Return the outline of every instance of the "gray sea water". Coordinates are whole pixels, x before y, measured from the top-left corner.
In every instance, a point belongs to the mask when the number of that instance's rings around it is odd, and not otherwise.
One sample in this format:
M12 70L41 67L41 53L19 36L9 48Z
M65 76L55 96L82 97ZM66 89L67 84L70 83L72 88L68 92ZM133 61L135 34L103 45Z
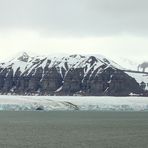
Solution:
M76 112L68 111L64 111L60 112L56 111L48 112L30 112L0 111L0 148L148 148L148 112L90 112L86 112L74 111Z

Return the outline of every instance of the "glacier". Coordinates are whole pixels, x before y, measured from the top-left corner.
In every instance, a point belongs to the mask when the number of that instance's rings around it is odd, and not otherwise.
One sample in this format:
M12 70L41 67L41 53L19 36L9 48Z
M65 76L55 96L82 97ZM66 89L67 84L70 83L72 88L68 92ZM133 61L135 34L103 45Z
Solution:
M84 111L148 111L148 98L146 97L132 97L134 96L128 97L101 97L93 97L69 96L23 96L1 95L0 98L0 110L11 111L37 111L38 109L44 111L77 111L75 110Z

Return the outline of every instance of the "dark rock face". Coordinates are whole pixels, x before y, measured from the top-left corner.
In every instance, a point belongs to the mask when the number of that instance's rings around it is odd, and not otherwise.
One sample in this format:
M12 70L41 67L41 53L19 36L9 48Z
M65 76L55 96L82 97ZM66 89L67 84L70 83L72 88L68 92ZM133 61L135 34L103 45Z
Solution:
M62 84L62 80L63 80L61 76L58 72L56 68L55 67L51 67L53 68L47 69L45 72L44 70L45 74L40 82L41 82L40 84L41 88L41 92L44 94L45 93L52 93L58 89Z
M110 74L110 79L106 84L107 87L104 93L107 95L114 95L121 96L125 96L131 93L131 92L137 94L143 93L142 92L142 91L139 87L139 85L134 78L132 78L126 74L119 70L115 71L111 71L109 72L108 71L108 70L104 72L107 73L108 73L108 78Z
M94 95L101 96L99 95L118 96L126 96L130 94L131 92L133 93L137 93L139 94L143 92L136 80L132 78L123 72L119 70L115 70L111 68L108 68L101 73L95 76L90 74L88 74L88 76L83 79L83 69L78 69L70 71L65 78L65 82L63 86L62 91L66 94L72 95L79 92L83 92L83 95Z
M78 55L73 55L68 57L64 57L59 60L55 58L51 59L46 57L42 58L37 57L31 58L26 54L20 57L15 60L5 64L1 64L0 69L0 93L5 94L12 93L10 94L28 95L32 95L36 94L41 95L89 95L96 96L105 95L112 96L110 95L119 96L126 96L132 93L140 94L144 92L143 91L135 79L131 77L127 74L113 65L111 65L111 62L105 58L100 59L96 57L92 56L87 57Z
M82 88L82 80L84 76L84 73L82 68L72 69L74 68L70 69L64 79L63 87L62 88L63 93L66 94L71 95L81 90Z

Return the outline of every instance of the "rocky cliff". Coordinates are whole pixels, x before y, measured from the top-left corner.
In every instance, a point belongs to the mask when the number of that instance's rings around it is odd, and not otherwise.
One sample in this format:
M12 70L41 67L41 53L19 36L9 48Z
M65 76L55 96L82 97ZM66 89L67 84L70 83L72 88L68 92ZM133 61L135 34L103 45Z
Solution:
M0 93L5 94L12 93L10 94L28 95L32 95L36 94L41 95L95 95L93 96L104 95L125 96L131 94L129 93L139 94L143 93L143 90L137 82L136 79L124 72L119 65L110 60L109 60L102 56L96 55L98 56L91 56L73 55L61 57L59 56L56 57L52 56L38 56L32 57L27 54L28 53L24 53L13 59L8 62L0 64Z

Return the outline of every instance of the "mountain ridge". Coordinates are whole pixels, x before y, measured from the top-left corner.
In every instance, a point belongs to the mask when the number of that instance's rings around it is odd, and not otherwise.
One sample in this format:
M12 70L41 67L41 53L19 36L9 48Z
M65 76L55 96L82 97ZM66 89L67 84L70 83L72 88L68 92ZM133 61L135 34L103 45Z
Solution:
M32 95L36 94L41 95L97 95L95 96L102 95L118 95L116 96L128 95L132 93L139 94L143 93L143 90L135 78L128 74L123 71L122 67L113 61L108 59L101 55L78 55L78 54L62 56L30 56L25 52L9 61L4 63L0 63L0 93L5 94L12 93L10 94Z

